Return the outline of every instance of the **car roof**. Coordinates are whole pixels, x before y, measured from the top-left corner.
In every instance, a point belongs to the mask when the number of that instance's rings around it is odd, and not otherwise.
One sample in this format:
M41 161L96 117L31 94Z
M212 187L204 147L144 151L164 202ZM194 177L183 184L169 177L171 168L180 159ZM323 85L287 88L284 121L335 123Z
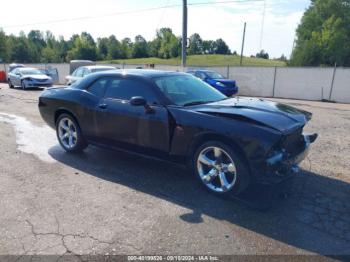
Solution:
M115 69L115 67L111 66L109 66L105 65L107 66L99 65L92 65L88 66L82 66L83 68L92 69L90 70L95 69L106 68Z
M38 70L40 69L29 67L20 67L18 68L20 71L27 70Z
M173 71L154 70L152 69L148 70L142 69L143 70L137 69L116 69L118 70L114 70L101 72L94 73L94 75L106 75L104 76L120 74L124 75L137 76L147 78L151 78L176 75L182 75L186 73Z
M198 70L193 70L191 71L200 72L214 72L216 71L205 69L196 69Z

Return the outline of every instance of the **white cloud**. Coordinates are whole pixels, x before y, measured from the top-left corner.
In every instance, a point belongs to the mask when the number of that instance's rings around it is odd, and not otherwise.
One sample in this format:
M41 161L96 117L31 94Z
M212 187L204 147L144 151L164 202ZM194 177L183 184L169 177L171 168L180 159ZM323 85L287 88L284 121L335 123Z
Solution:
M157 27L171 27L177 36L181 34L182 18L181 7L129 14L110 16L84 20L23 27L6 27L6 25L16 25L37 23L43 21L82 17L95 17L103 14L134 10L150 7L181 3L181 1L170 0L164 1L157 0L149 1L127 1L105 0L98 3L92 0L78 1L61 0L60 2L55 2L40 0L32 1L18 0L16 5L22 6L16 10L16 17L13 12L3 12L0 18L0 25L4 26L5 32L18 34L21 30L27 32L32 29L38 29L43 31L50 30L56 35L63 35L66 39L73 34L85 31L90 32L94 37L107 36L114 34L120 39L127 37L133 37L139 33L149 40L153 38ZM235 3L189 7L189 22L188 31L189 35L195 32L199 33L203 39L212 39L223 38L228 44L232 50L240 51L243 27L243 23L247 21L247 28L245 54L250 55L259 52L263 2L258 2L241 4ZM282 15L274 4L283 4L282 0L268 0L262 47L273 57L279 56L283 53L288 56L291 51L296 27L300 20L303 10L291 11L284 10ZM13 9L13 4L6 0L2 5L2 9L7 10Z

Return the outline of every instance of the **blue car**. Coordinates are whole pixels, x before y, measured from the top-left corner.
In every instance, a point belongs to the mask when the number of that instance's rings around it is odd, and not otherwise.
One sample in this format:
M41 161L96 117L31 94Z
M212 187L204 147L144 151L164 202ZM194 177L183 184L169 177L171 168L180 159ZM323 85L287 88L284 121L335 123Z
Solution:
M207 70L192 70L186 72L199 78L213 87L222 93L229 97L237 93L238 92L238 88L235 80L231 80L224 77L218 73L213 71Z

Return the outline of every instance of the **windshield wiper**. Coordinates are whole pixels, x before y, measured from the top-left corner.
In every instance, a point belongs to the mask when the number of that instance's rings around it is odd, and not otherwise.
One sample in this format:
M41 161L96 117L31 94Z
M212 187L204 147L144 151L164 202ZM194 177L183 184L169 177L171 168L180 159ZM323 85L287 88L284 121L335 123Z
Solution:
M216 101L192 101L194 102L190 102L183 105L184 106L192 106L197 105L211 103Z

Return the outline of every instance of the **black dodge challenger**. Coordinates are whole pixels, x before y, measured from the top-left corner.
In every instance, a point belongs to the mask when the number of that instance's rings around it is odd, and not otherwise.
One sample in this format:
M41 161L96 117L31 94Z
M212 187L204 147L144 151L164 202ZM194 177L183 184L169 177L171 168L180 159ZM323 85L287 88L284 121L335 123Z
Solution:
M282 104L254 98L245 98L239 97L229 98L205 83L188 74L176 72L167 72L151 70L117 70L92 74L69 87L48 89L39 97L39 108L42 118L56 130L59 143L68 152L78 152L83 150L90 144L112 148L117 148L188 165L207 189L217 194L238 194L246 189L252 183L274 184L294 176L298 171L298 164L306 157L310 144L316 140L317 134L303 135L303 127L312 118L310 113Z

